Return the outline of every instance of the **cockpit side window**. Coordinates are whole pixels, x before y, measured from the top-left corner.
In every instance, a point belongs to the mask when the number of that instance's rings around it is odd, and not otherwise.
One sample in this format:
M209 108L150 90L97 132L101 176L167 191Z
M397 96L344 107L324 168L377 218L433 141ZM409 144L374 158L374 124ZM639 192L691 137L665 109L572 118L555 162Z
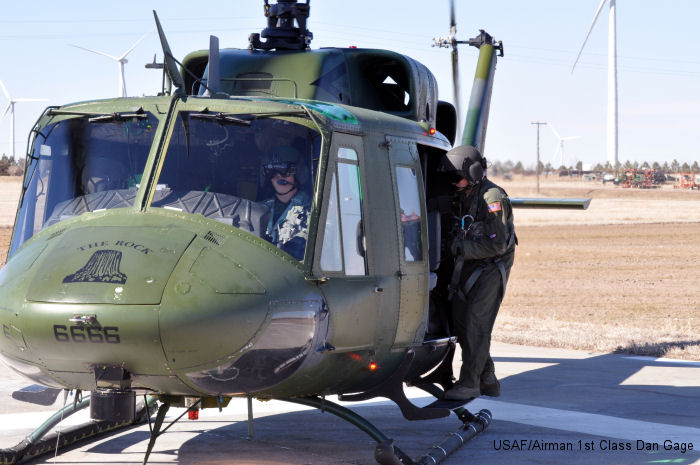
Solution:
M10 251L11 255L24 242L43 229L56 223L83 213L98 210L129 207L133 205L158 123L158 119L149 113L143 113L133 117L117 117L113 114L69 118L43 127L36 135L25 178L25 188Z
M259 117L252 115L232 115L209 113L181 112L177 117L151 206L198 214L246 231L269 241L299 260L304 258L315 176L321 147L321 135L309 125L307 119L291 122L293 118Z

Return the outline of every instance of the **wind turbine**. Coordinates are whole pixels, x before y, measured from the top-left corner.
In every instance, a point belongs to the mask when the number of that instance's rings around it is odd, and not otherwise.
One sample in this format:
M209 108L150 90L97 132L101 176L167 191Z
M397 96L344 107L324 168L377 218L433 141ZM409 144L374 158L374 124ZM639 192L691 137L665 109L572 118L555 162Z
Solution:
M572 70L572 74L600 13L606 1L609 2L608 48L608 91L607 114L607 158L612 167L616 167L619 160L618 155L618 101L617 68L616 33L616 0L602 0L596 12L591 25L573 66Z
M125 97L127 96L125 80L125 71L124 66L128 61L126 58L128 54L132 52L135 48L146 36L145 34L124 53L120 57L116 57L103 52L93 50L76 45L70 44L71 46L87 51L100 55L107 57L118 62L119 66L119 84L118 92L121 97Z
M548 123L548 125L557 138L558 140L557 149L554 154L552 160L555 161L558 154L559 156L559 166L563 166L564 150L564 141L571 140L581 138L581 136L574 136L562 137L559 133L554 127L554 126Z
M5 116L9 113L11 118L10 120L11 152L10 154L11 160L15 160L15 104L19 102L32 102L47 101L47 99L20 98L14 99L11 98L3 82L0 80L0 86L4 94L7 98L9 102L3 113L0 117L0 121L4 120Z

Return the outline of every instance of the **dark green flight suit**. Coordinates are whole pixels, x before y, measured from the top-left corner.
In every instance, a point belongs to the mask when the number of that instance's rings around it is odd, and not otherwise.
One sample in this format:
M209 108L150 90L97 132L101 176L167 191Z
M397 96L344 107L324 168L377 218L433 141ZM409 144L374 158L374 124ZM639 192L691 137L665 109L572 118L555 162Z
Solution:
M459 236L451 238L451 250L455 263L449 288L452 307L453 334L457 337L462 349L462 365L458 382L467 387L479 387L482 373L494 372L494 365L489 353L491 334L500 305L504 296L508 277L513 264L515 247L517 240L514 230L512 208L506 192L485 177L481 184L468 195L459 197L452 207L457 216L468 214L474 219L464 238ZM465 225L472 219L466 219Z

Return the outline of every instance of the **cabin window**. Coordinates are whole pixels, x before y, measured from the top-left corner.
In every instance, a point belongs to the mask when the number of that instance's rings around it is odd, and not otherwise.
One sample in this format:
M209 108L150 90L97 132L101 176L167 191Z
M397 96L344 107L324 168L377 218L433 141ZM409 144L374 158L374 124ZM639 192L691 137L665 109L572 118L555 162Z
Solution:
M338 153L337 176L338 181L336 186L336 172L332 173L331 187L321 259L321 268L325 271L340 271L344 270L346 275L366 275L365 250L365 243L362 212L362 192L357 153L354 149L342 147Z
M25 180L25 191L22 198L16 228L10 250L10 255L24 242L43 229L64 220L92 211L129 207L133 206L159 120L147 111L130 117L113 114L82 116L66 119L46 126L40 129L35 138Z
M351 68L355 70L352 81L353 93L352 101L354 105L374 110L388 112L404 116L410 114L414 105L411 90L411 69L403 60L391 59L381 55L376 55L364 54L353 54L348 57L352 64Z
M421 233L421 206L419 198L418 183L418 179L416 169L405 166L396 166L396 174L399 198L400 214L400 219L404 245L404 254L406 262L423 261L423 249Z
M332 175L330 195L328 202L328 210L325 224L323 245L321 256L321 268L326 271L342 271L343 267L342 260L342 252L340 240L340 223L338 213L337 186L335 172Z
M304 259L315 173L320 151L321 137L308 119L289 115L284 119L252 114L227 114L204 112L181 112L176 121L151 206L197 214L249 232L270 242L300 261Z

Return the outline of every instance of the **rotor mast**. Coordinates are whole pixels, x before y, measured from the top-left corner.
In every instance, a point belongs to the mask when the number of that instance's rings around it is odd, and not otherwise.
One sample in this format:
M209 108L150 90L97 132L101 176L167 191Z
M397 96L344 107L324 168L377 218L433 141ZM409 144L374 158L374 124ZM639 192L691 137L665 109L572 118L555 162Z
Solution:
M276 4L270 4L269 0L265 0L264 13L267 18L267 27L260 33L254 33L249 35L249 48L255 50L306 50L310 48L310 43L314 35L307 29L307 22L310 11L310 0L303 4L297 3L297 0L278 0ZM268 40L262 42L261 37Z

